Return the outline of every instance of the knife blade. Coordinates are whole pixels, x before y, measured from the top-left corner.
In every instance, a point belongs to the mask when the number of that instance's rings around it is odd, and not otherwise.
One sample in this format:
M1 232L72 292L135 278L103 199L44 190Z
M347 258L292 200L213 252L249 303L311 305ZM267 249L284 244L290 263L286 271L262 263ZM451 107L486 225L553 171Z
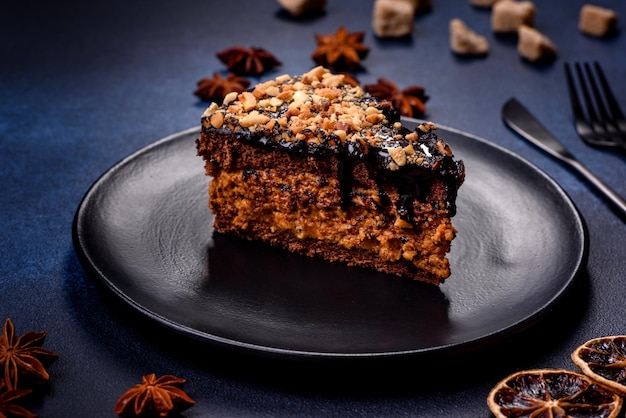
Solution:
M511 98L502 106L502 117L506 125L525 139L565 164L589 182L618 212L624 221L626 219L626 201L599 178L588 169L556 138L544 127L538 119L534 116L515 98Z

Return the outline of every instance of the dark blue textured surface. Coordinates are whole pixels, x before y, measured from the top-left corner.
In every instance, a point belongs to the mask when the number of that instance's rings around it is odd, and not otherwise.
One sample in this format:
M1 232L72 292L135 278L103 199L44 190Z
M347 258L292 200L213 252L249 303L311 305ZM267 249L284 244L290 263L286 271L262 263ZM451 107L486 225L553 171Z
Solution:
M284 18L275 1L99 2L62 1L54 2L8 0L0 3L0 320L11 316L19 332L48 330L46 346L61 355L50 369L51 381L47 390L30 408L44 417L111 416L116 399L146 373L174 374L187 379L187 390L198 402L184 416L478 416L490 416L484 400L491 386L510 372L529 367L573 367L568 355L578 344L596 336L626 333L624 223L576 176L517 137L500 120L500 107L509 97L516 96L591 169L622 195L626 195L626 160L622 157L587 147L574 135L562 71L563 61L600 60L622 105L626 109L626 4L621 0L599 0L595 2L620 12L622 33L604 41L584 36L577 31L577 14L583 0L537 2L536 26L559 46L559 60L548 66L531 65L519 59L513 39L496 37L489 31L489 12L471 8L466 1L436 1L432 12L416 18L415 34L407 41L375 40L370 29L371 1L330 1L325 15L302 22ZM175 338L139 320L86 276L75 255L71 239L71 221L82 196L99 175L123 157L161 137L197 125L205 105L192 95L197 80L223 68L214 53L235 44L264 47L277 55L284 65L263 77L304 72L312 66L313 33L332 33L343 23L352 31L364 29L371 51L358 78L366 84L384 76L402 86L424 84L431 98L428 104L428 119L489 139L527 158L554 178L577 204L589 227L590 249L587 273L543 322L512 339L464 357L427 365L422 361L317 365L245 358ZM448 51L447 21L456 16L488 37L493 51L484 59L459 59Z

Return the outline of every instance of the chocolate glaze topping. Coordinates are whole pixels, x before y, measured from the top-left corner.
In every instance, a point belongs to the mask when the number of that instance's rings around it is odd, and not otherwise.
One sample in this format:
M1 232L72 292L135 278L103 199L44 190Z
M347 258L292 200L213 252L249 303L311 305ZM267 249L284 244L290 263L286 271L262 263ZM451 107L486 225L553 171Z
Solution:
M343 83L343 75L334 75L320 66L303 75L295 77L283 76L258 85L248 92L227 94L222 106L212 103L202 116L203 130L233 134L237 139L258 146L300 155L335 156L340 162L340 184L343 210L347 210L351 201L353 163L358 160L365 162L370 173L378 182L383 206L390 203L382 190L382 182L390 180L396 183L401 196L397 203L398 214L407 221L412 221L413 202L422 200L430 182L435 178L443 179L447 187L446 210L451 217L456 213L455 203L457 190L464 181L464 166L462 161L455 161L449 146L436 136L434 123L423 123L412 132L401 125L399 114L388 102L379 102L360 88Z

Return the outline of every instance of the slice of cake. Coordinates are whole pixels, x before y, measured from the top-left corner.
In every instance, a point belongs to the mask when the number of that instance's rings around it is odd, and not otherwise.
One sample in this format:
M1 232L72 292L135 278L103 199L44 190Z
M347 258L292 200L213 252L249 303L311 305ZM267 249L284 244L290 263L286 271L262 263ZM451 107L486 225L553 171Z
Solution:
M435 125L425 122L413 131L403 128L398 114L388 102L379 102L359 87L344 82L344 76L331 73L323 67L318 67L305 74L294 77L284 75L258 85L248 92L227 94L221 106L213 102L202 115L202 131L197 141L197 152L204 160L209 181L209 206L214 215L214 231L260 241L298 253L376 270L439 285L451 274L446 256L456 232L449 219L455 214L457 190L465 178L463 161L455 161L449 146L434 133Z

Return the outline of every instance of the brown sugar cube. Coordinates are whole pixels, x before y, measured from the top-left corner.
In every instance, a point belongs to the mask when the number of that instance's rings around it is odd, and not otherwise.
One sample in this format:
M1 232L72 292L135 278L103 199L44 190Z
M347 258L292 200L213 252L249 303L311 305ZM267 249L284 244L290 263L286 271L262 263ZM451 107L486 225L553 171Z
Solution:
M277 0L280 5L288 12L295 17L322 12L326 6L326 0Z
M585 4L580 10L579 23L579 30L584 33L592 36L601 37L605 36L614 32L617 28L618 16L616 12L610 9L605 8L589 4Z
M545 62L553 60L556 56L557 48L547 37L534 28L525 25L521 25L518 30L518 41L517 50L521 57L533 62Z
M486 8L492 8L496 2L500 1L498 0L469 0L470 5L477 7Z
M516 33L518 29L521 25L532 26L536 10L534 4L530 1L501 0L495 3L492 10L491 19L491 26L493 31L497 33Z
M460 55L486 55L489 51L489 44L486 38L478 34L467 26L462 20L456 18L451 20L449 24L450 46L452 51Z
M411 2L402 0L375 0L372 21L372 27L376 35L383 38L388 37L403 37L411 34L413 30L414 18L415 10Z

